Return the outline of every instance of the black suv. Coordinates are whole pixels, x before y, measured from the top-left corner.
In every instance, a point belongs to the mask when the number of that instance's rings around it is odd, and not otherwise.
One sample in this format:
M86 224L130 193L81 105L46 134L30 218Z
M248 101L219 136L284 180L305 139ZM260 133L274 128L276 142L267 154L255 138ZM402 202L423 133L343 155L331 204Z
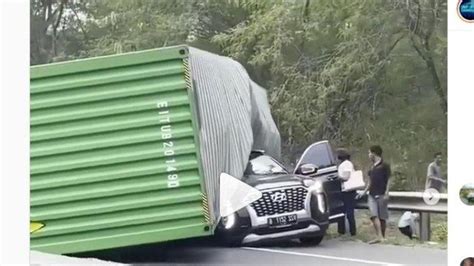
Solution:
M329 222L332 223L340 222L344 223L345 221L344 207L342 198L341 183L340 179L338 178L337 165L337 160L334 152L328 140L318 142L314 143L305 150L297 163L294 172L297 174L301 174L302 165L303 166L310 164L316 166L317 172L314 174L305 175L311 177L315 180L320 180L323 185L323 189L327 195L329 207Z
M341 197L341 184L337 177L337 170L336 161L332 149L327 141L321 141L308 147L297 164L293 173L288 172L278 161L262 152L252 152L247 168L241 181L261 191L262 197L234 213L221 219L216 231L218 237L226 243L231 245L250 244L256 244L273 240L300 239L302 243L318 244L322 241L329 224L344 219Z

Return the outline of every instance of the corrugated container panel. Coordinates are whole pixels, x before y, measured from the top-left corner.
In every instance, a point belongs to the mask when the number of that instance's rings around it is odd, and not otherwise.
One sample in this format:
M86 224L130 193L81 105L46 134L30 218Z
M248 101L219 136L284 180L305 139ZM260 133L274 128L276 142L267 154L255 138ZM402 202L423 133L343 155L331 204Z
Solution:
M241 178L247 165L249 156L252 149L262 149L268 154L276 158L280 157L280 135L271 115L270 108L265 90L252 81L244 67L236 61L227 57L221 56L191 47L190 52L190 63L193 74L193 79L196 90L197 107L199 111L201 152L202 161L205 166L204 171L207 191L211 208L211 215L214 222L219 220L219 178L221 173L227 173L237 178Z
M72 253L209 235L212 231L199 151L199 135L194 103L194 96L188 61L189 52L185 45L160 49L31 67L31 102L30 106L31 122L31 210L30 219L45 226L31 234L31 249L53 253Z

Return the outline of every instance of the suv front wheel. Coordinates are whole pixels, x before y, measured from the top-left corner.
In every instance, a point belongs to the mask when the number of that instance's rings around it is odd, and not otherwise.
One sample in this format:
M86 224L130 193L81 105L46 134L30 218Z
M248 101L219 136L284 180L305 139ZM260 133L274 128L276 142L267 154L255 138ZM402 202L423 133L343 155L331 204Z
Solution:
M324 237L323 234L322 236L310 237L303 237L299 239L301 243L308 245L315 245L315 246L320 244Z

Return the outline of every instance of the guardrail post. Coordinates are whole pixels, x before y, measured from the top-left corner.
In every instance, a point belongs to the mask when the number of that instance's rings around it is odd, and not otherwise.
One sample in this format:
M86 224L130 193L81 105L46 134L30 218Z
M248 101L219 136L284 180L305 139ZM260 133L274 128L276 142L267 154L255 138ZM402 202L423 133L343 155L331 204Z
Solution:
M420 231L419 229L420 235L420 240L423 241L429 241L431 238L430 218L430 213L426 212L421 212L420 215Z

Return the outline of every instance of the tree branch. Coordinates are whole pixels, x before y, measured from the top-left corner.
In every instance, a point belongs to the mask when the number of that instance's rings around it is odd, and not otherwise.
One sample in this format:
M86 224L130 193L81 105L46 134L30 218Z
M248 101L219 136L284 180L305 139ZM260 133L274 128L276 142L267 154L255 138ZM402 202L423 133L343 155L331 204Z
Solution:
M73 5L70 6L70 7L73 12L75 16L78 21L79 29L80 27L82 34L83 32L84 38L87 40L88 39L87 34L83 26L83 24L81 20L78 15L78 14Z
M427 60L426 56L421 49L416 43L416 42L412 35L410 38L411 40L412 46L415 50L420 56L424 61L428 61Z
M53 27L53 31L56 32L58 27L59 27L60 22L62 17L64 7L62 3L61 2L59 9L59 13L55 23L54 23Z

